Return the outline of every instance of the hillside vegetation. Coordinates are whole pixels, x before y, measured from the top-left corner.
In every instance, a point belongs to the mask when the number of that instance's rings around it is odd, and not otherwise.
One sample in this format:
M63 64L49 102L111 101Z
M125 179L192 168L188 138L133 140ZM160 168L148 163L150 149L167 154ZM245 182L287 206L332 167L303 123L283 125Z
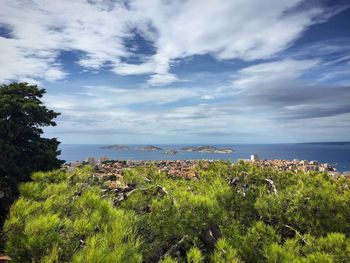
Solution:
M154 167L140 167L125 171L122 178L113 189L109 187L112 177L96 177L92 168L86 167L70 172L57 171L33 174L32 182L20 185L20 197L11 208L10 215L5 224L6 240L6 251L15 262L161 262L343 262L350 262L350 182L345 179L334 180L326 174L316 172L311 174L263 170L244 162L234 165L225 162L203 163L196 168L198 176L191 178L172 177L160 172Z

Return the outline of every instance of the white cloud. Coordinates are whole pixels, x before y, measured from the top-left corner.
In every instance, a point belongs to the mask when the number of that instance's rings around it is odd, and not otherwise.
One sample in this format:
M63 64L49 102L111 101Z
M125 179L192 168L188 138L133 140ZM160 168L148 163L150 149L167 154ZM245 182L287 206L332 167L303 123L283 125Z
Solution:
M201 98L205 100L211 100L215 98L213 95L203 95Z
M61 71L60 69L56 68L50 68L45 72L44 77L44 78L50 81L53 81L63 79L67 74Z
M112 70L114 72L120 75L129 75L148 74L153 73L155 68L154 63L148 62L147 63L139 64L134 64L120 63L116 64Z
M45 103L59 111L73 110L80 111L88 110L89 111L104 111L102 110L117 111L135 105L141 106L144 105L148 107L153 106L160 106L165 104L187 99L192 99L200 96L205 91L197 89L192 89L178 88L174 87L170 89L160 88L156 87L152 88L147 88L129 89L106 86L87 86L80 92L67 95L47 95L45 98Z
M227 87L211 91L205 88L158 87L130 89L108 86L88 86L79 91L67 94L45 95L45 104L57 111L62 113L55 128L55 134L63 137L65 142L84 142L84 140L109 143L114 140L120 143L123 137L130 143L146 142L141 139L146 138L159 142L160 138L166 138L165 142L174 142L174 138L183 143L186 137L191 143L207 141L211 138L215 138L223 142L236 141L252 143L257 142L292 142L317 138L324 140L331 139L340 140L348 137L349 124L345 121L349 116L349 110L350 89L345 87L333 87L327 88L309 85L309 82L302 80L303 71L319 66L317 61L305 61L283 60L274 62L275 68L269 63L264 63L269 70L261 70L262 65L253 66L240 71L241 79L274 75L279 76L273 79L269 78L255 82L246 82L245 87L238 93ZM280 70L275 69L279 66Z
M238 88L245 89L252 87L260 87L260 89L266 89L266 83L270 83L276 81L278 82L282 80L286 82L289 80L295 80L306 71L310 69L314 68L321 62L318 60L303 60L286 59L277 61L258 64L240 70L236 76L236 78L233 82L233 85Z
M279 1L281 0L258 1L253 0L239 1L212 0L204 1L199 0L187 1L153 1L150 5L149 1L137 0L131 2L130 6L142 23L150 23L152 27L143 28L156 47L156 54L150 58L146 64L155 63L154 73L163 75L169 71L172 62L176 59L188 57L194 55L211 54L220 59L236 59L251 60L268 58L290 46L310 25L324 21L342 8L330 10L317 5L310 6L306 8L297 8L303 1L299 0Z
M239 106L247 109L251 108L253 112L262 112L271 119L275 119L278 122L293 121L306 119L325 118L334 119L333 116L341 116L350 112L350 107L348 102L350 99L350 90L349 81L344 85L339 85L316 82L302 75L305 73L313 74L313 79L317 79L323 76L324 67L328 63L323 63L318 60L297 60L288 59L278 61L254 65L240 70L233 82L234 87L240 91L235 95L239 97Z
M49 80L61 79L66 75L61 67L57 66L57 58L61 51L68 51L73 50L80 51L83 55L79 62L83 67L98 69L106 62L118 63L120 56L126 56L127 52L123 45L123 38L128 35L127 30L127 10L120 4L109 5L113 2L105 1L95 4L91 4L86 1L80 0L71 1L67 0L55 1L38 0L34 1L15 1L5 0L1 2L0 15L0 24L7 26L11 31L12 38L8 39L0 37L1 44L0 53L1 58L0 67L0 81L17 80L21 78L41 78Z
M157 90L151 94L135 91L134 96L125 95L123 90L117 89L114 92L106 87L91 87L88 92L91 95L87 97L81 94L78 100L71 96L46 96L45 101L47 105L62 113L61 117L58 120L59 124L55 129L55 134L72 134L76 133L80 136L88 135L92 137L101 134L110 138L113 136L121 136L127 134L130 138L136 135L139 141L142 135L165 136L176 136L180 134L183 136L222 134L226 135L234 133L241 133L234 128L239 124L247 128L257 124L257 121L250 119L246 119L241 115L233 116L232 109L228 109L221 105L212 106L208 105L177 106L166 109L159 110L157 106L158 100L163 100L168 97L168 102L183 100L194 96L197 94L186 94L186 91L182 91L178 90L170 93L165 90ZM139 110L125 106L135 103L147 103L147 107ZM93 96L90 92L94 89L94 95L103 92L108 95L110 103L108 103L106 97ZM153 103L154 107L150 107ZM147 97L143 98L145 94Z
M303 8L296 8L304 1L298 0L278 0L258 1L254 0L238 1L212 0L170 1L154 0L156 1L133 0L128 3L129 8L121 1L99 1L69 0L51 1L43 0L23 1L2 0L0 11L0 24L7 26L11 30L12 39L1 38L0 61L0 80L4 81L13 79L32 78L54 80L63 78L66 74L56 61L61 51L80 51L82 55L78 62L82 66L89 69L98 70L107 63L113 72L121 75L138 74L150 74L149 84L160 85L180 80L170 70L175 60L195 55L211 54L220 59L232 59L237 58L245 60L264 59L272 56L292 44L310 25L324 21L341 9L341 7L331 9L315 5ZM120 58L132 56L134 51L125 47L125 40L134 38L134 28L150 41L155 48L155 54L145 58L145 62L138 65L122 63Z
M178 80L178 77L177 79L176 75L168 73L164 73L166 74L153 74L149 80L148 82L151 84L156 85L168 84L174 82Z
M57 73L61 70L55 67L55 70L51 69L51 65L50 64L54 61L49 57L43 57L39 55L35 56L28 54L27 50L19 48L15 45L18 40L13 39L0 38L0 53L1 57L0 62L0 82L6 82L14 79L17 80L23 80L30 79L47 74L52 79L54 73L56 78L63 77L64 73L63 72Z
M48 100L47 105L58 107L57 110L63 113L59 119L59 124L54 131L56 136L66 136L64 141L76 143L96 140L97 143L124 142L122 138L126 138L129 143L140 143L144 137L149 138L153 143L158 142L162 138L166 138L166 142L174 142L174 137L182 143L187 138L191 138L188 142L194 143L199 142L208 142L212 136L219 138L226 142L245 142L249 143L260 142L263 137L264 142L280 142L304 140L311 140L315 138L341 140L348 132L349 126L346 121L350 115L324 117L324 118L292 120L281 122L276 121L270 116L266 116L255 108L253 112L243 108L236 104L226 103L205 104L185 106L178 106L160 110L156 107L149 107L139 110L118 103L127 99L128 106L135 102L140 103L140 98L122 97L113 104L101 103L100 97L85 98L80 96L78 100L74 99L72 104L69 98L51 97L52 101L65 101L64 103L52 104ZM124 92L118 89L115 95L107 94L112 102L118 97L117 92ZM156 101L150 97L142 101L151 104ZM106 87L96 88L96 92L106 92ZM158 97L159 90L152 95ZM334 125L325 125L330 122ZM166 91L160 93L166 94ZM139 96L142 97L142 91Z

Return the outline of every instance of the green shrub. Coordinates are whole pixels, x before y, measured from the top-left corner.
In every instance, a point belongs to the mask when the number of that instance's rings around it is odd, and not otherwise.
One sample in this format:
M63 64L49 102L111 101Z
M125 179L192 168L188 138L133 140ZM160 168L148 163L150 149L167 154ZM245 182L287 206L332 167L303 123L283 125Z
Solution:
M34 182L21 185L20 190L22 196L11 208L9 219L5 222L5 231L7 235L6 252L12 257L15 262L73 262L125 262L126 258L134 262L141 262L142 256L139 252L139 241L135 234L133 225L135 220L132 213L114 208L111 202L107 199L102 199L99 194L101 190L98 185L94 185L90 168L75 170L72 174L66 174L62 172L38 173L33 175Z
M215 250L211 258L211 261L214 263L224 263L228 262L232 263L236 263L240 262L237 252L225 239L221 239L217 242Z
M94 176L92 167L86 167L67 173L57 171L33 174L33 182L21 185L20 189L21 196L13 206L5 225L5 231L7 236L6 251L16 262L199 262L295 262L350 262L350 190L349 180L343 179L335 180L323 173L304 173L282 172L266 169L260 169L251 164L241 162L235 165L228 162L217 162L209 163L201 162L195 169L197 176L192 179L168 176L153 166L136 168L125 171L121 184L129 194L107 191L105 179ZM270 187L273 180L277 193Z
M200 263L204 261L204 259L202 253L198 248L194 247L192 247L187 253L187 262L190 263Z

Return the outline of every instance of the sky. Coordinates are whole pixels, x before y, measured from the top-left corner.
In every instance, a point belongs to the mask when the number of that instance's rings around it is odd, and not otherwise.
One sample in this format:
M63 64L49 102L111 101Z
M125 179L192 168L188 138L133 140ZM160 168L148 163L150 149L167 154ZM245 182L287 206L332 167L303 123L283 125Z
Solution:
M328 141L350 141L350 0L322 0L162 0L0 0L0 83L23 81L45 88L47 92L43 100L48 107L62 113L56 120L58 126L45 128L45 136L58 138L62 143L90 144L121 143L169 143L282 143Z

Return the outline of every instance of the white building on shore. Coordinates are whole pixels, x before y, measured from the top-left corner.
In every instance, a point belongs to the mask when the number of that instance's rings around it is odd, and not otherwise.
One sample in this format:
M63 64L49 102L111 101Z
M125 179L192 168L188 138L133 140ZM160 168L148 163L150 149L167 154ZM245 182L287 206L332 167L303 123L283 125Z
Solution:
M250 159L252 162L257 161L259 161L259 156L256 154L252 154L251 157L251 159Z

